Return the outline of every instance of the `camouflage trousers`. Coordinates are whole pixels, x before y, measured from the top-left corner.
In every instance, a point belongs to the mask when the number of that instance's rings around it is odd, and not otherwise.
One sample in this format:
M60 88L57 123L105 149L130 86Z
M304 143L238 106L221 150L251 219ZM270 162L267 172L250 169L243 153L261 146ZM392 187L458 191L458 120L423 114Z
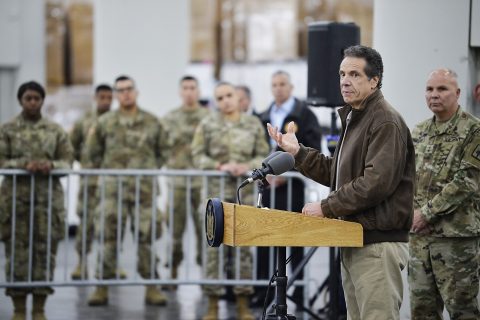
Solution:
M443 308L446 307L451 319L480 319L477 297L479 290L479 280L480 238L444 238L428 236L421 236L410 234L410 258L408 272L408 279L410 287L410 299L412 319L428 320L433 319L442 319Z
M46 201L39 201L34 205L33 234L33 238L30 246L30 204L22 201L16 201L15 227L14 240L11 231L13 220L11 216L7 224L2 226L5 244L6 258L5 268L6 272L6 279L13 282L34 281L52 281L56 262L57 247L62 234L61 230L64 226L63 211L52 209L51 216L50 234L48 224L48 205ZM55 291L50 287L14 288L6 288L6 295L13 296L18 296L25 295L29 293L44 295L52 294ZM32 251L31 260L29 254L30 248ZM12 262L13 264L13 280L12 277ZM50 242L48 240L50 235Z
M202 220L198 211L201 200L201 193L199 188L194 188L190 189L190 197L187 197L187 191L185 187L175 187L173 191L173 259L172 263L173 267L178 267L178 266L184 258L182 238L185 230L188 213L189 211L191 214L193 219L196 235L196 250L197 248L196 262L201 266L202 260L202 240L205 238L202 224ZM170 213L170 208L166 211Z
M97 220L95 232L98 239L99 249L97 264L97 272L96 277L102 279L108 279L117 278L117 273L120 267L118 261L118 255L124 235L127 217L130 217L131 229L135 243L138 243L137 252L137 271L144 279L155 278L159 278L157 267L159 260L157 256L153 251L152 246L161 235L162 219L159 209L152 210L152 206L151 202L144 203L139 201L138 206L138 212L134 201L125 200L121 201L121 209L114 197L106 199L104 204L100 203L97 209L96 216Z
M92 243L94 238L94 234L95 210L99 203L96 183L97 177L88 177L88 183L83 180L81 182L78 196L77 211L77 215L79 218L80 222L77 228L75 248L79 256L82 257L85 249L85 255L91 252ZM95 183L89 182L94 180Z
M240 255L239 260L239 279L252 279L252 256L249 247L237 247L235 248L224 246L217 248L207 247L207 266L206 275L207 279L220 279L219 270L227 274L231 274L235 278L236 273L235 263L238 251ZM226 293L224 286L210 285L205 285L202 290L209 296L220 296ZM232 289L236 295L251 295L253 292L253 286L236 286ZM220 254L223 250L223 266L220 266Z

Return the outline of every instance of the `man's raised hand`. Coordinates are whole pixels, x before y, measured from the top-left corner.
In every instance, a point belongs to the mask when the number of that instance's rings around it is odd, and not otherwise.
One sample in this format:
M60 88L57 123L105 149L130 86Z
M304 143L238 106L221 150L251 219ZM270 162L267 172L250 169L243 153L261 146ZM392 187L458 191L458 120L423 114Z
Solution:
M287 131L284 135L279 131L277 127L273 127L269 122L267 125L267 129L270 137L275 141L276 141L277 145L285 151L288 152L294 156L297 154L300 148L298 141L295 134L295 124L292 120L287 127Z

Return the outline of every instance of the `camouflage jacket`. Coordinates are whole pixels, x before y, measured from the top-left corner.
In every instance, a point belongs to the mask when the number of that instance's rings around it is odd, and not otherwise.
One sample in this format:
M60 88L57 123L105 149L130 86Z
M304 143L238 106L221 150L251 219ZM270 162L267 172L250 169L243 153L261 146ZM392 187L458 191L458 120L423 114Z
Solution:
M419 209L432 227L432 235L442 237L468 237L480 235L480 194L479 190L480 180L480 120L459 108L456 114L447 122L437 128L434 117L422 122L416 126L412 133L415 148L416 164L416 188L414 202L415 209Z
M91 167L87 164L86 147L86 141L88 133L90 128L94 126L97 120L97 113L93 111L89 111L80 119L74 123L74 126L70 133L70 140L74 149L74 159L80 162L83 168L87 168Z
M0 127L0 167L7 168L24 169L27 163L32 160L47 160L52 162L54 169L69 169L73 160L73 151L66 132L57 124L43 117L34 122L27 120L21 114Z
M0 167L11 169L25 169L27 163L33 160L44 161L50 161L55 169L69 169L73 160L73 150L66 132L57 124L42 117L37 121L33 122L26 119L20 114L12 120L6 123L0 127ZM16 189L17 197L22 201L29 201L31 185L31 180L29 176L19 176L17 179ZM38 174L35 178L35 197L47 197L48 187L48 176ZM2 184L1 198L2 205L12 200L12 178L6 177ZM59 176L53 176L52 183L52 191L55 198L62 198L63 190L59 180ZM62 208L64 201L60 201Z
M162 120L164 125L167 138L168 154L167 167L171 169L192 169L194 166L191 151L191 144L196 129L201 120L211 113L209 110L198 105L195 109L189 109L183 106L172 111L165 116ZM185 178L181 177L172 180L176 186L185 186L186 182ZM198 179L193 179L192 182L195 186L200 186L201 181Z
M191 146L194 164L201 169L214 170L218 164L222 164L230 162L242 163L247 164L251 170L260 167L262 161L269 151L269 146L265 137L264 129L258 117L242 114L239 121L235 122L226 121L220 113L216 112L203 119L200 123L195 133ZM224 192L226 200L234 198L237 178L228 179ZM221 191L216 188L209 186L210 190L210 194ZM245 194L249 193L245 190Z
M89 130L86 145L86 152L89 162L96 168L119 169L156 169L162 167L165 161L165 136L163 128L159 120L148 112L138 109L137 114L133 116L122 115L120 110L111 111L99 117L96 125ZM135 177L115 177L108 176L99 178L99 186L104 184L106 197L116 197L121 190L123 200L135 201L137 191ZM155 178L144 176L139 181L139 195L141 203L148 203L152 201L152 197L158 195L158 185ZM100 197L102 188L98 188ZM120 189L119 181L123 181Z
M89 130L86 145L86 152L88 159L95 168L126 169L124 168L139 169L153 169L162 167L165 162L165 136L163 128L158 119L151 114L138 108L138 112L134 117L123 116L120 110L111 111L99 117L96 125Z

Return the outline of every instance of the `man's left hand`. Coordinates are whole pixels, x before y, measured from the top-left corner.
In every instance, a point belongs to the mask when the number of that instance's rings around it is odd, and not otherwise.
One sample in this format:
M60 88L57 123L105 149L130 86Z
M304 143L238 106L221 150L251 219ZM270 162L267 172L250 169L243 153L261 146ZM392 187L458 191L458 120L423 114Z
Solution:
M303 207L302 212L304 215L316 217L321 217L321 218L325 217L322 210L320 202L314 202L312 203L308 203Z

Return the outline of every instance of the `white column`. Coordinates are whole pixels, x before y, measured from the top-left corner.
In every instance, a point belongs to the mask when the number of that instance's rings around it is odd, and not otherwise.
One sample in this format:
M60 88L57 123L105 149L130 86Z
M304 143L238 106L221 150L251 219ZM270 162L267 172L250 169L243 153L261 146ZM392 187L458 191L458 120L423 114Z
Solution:
M178 81L185 71L189 60L190 30L190 1L186 0L166 1L142 0L94 0L94 84L102 82L112 83L117 76L124 74L131 76L136 82L139 92L139 106L159 116L179 105L178 90Z
M5 122L18 113L20 109L16 100L16 92L20 84L26 81L33 80L38 81L45 86L45 5L43 1L16 0L0 0L0 42L1 46L0 53L0 121Z
M424 119L431 116L424 99L425 85L428 74L434 69L441 67L451 68L458 73L458 79L461 90L460 103L462 107L471 108L468 104L471 90L471 74L474 70L469 62L469 34L470 0L408 0L396 1L374 0L374 46L382 55L384 63L384 73L383 92L386 98L402 115L410 127Z

